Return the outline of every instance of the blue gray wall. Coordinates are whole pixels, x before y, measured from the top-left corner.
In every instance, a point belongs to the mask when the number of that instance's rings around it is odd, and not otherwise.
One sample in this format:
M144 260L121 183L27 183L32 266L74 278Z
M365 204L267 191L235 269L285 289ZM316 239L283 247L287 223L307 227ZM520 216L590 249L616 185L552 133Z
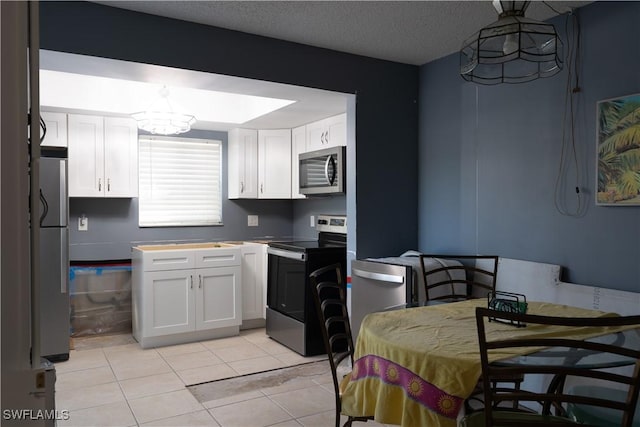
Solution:
M560 163L567 70L553 77L519 85L481 86L466 82L458 75L459 56L453 55L422 66L420 72L419 177L419 249L428 252L497 254L504 257L559 264L564 267L563 281L640 292L640 207L608 207L595 205L596 101L640 92L640 38L636 30L640 17L640 2L598 2L579 9L582 32L582 63L579 69L581 91L577 97L576 144L580 189L587 207L585 214L578 217L564 216L555 208L554 193ZM569 210L576 209L575 178L576 169L570 163L567 172L561 176L560 203ZM564 39L565 17L558 17L552 21Z
M328 214L347 215L346 195L340 195L338 196L332 196L316 198L301 199L293 201L293 232L297 239L315 239L317 236L317 230L310 225L310 217L313 216L317 220L317 214Z
M418 106L417 102L419 67L379 60L207 26L84 2L51 2L40 4L41 45L43 49L140 62L265 80L355 94L357 98L356 117L356 193L357 257L382 256L401 252L417 244L417 178ZM380 232L389 228L389 220L394 233ZM314 63L322 63L323 67L313 67Z

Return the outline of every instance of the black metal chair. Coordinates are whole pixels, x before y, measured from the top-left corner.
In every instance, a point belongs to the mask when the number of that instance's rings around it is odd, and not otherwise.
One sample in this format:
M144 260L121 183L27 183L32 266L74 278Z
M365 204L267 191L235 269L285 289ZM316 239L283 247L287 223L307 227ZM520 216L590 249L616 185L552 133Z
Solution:
M608 408L603 408L586 405L576 404L571 403L567 405L567 414L569 418L574 419L580 424L584 424L597 425L601 427L619 427L621 424L621 419L622 415L619 411L615 411ZM597 387L585 385L581 385L570 388L568 392L569 394L589 395L593 397L606 396L610 396L616 400L624 401L626 397L624 391L607 387ZM632 423L632 427L640 427L640 411L637 409Z
M556 334L543 334L517 339L487 340L486 323L491 320L525 323L527 328L535 328L542 324L566 328L570 335L572 329L595 327L640 327L640 316L587 318L554 317L509 313L477 307L476 315L485 399L485 410L464 417L461 427L508 426L526 427L590 425L594 427L603 427L597 424L581 424L573 419L567 417L566 406L573 405L605 408L616 411L619 416L619 427L631 427L640 389L640 349L625 347L623 342L602 343L595 340L586 340L560 337ZM594 385L599 383L616 384L623 392L623 401L616 400L615 394L604 395L572 394L561 387L567 378L580 379ZM525 390L503 389L493 385L493 379L506 375L518 374L542 379L554 377L546 391L531 387ZM602 371L602 365L592 363L579 363L582 357L595 354L609 354L613 358L628 358L628 363L634 365L633 374L624 374ZM528 357L519 357L516 364L503 361L489 363L490 355L515 347L524 350ZM535 406L539 413L527 413L515 411L511 408L502 408L501 404L511 402L515 400ZM542 349L555 352L555 357L547 357L542 364L536 354ZM555 415L550 415L553 408Z
M498 267L498 256L490 255L485 256L477 255L447 255L421 254L419 258L426 296L426 302L452 302L481 297L485 297L488 292L495 291ZM426 265L427 259L432 259L436 263L435 267Z
M495 291L497 277L499 256L493 255L459 255L421 254L419 258L425 293L425 305L443 304L477 298L485 298L487 293ZM482 410L484 406L484 394L481 380L472 394L465 402L465 411L469 413ZM499 384L510 384L513 389L518 390L524 378L520 376L507 376L500 380ZM514 408L518 406L517 402L513 402Z
M344 386L348 383L353 362L354 347L346 303L346 289L343 282L340 264L334 264L316 270L310 274L310 278L313 294L331 369L335 394L336 409L335 426L339 427L342 404L341 397ZM353 421L368 421L374 417L354 417L348 416L344 426L351 426ZM347 370L342 376L340 372L348 362Z

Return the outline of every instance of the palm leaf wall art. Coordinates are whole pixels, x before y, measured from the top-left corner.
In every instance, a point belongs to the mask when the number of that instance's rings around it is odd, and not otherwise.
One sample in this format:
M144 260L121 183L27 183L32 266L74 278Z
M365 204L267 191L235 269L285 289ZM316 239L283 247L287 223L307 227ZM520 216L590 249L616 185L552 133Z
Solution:
M597 189L596 204L601 205L640 205L640 94L621 97L597 102L598 125L597 138Z

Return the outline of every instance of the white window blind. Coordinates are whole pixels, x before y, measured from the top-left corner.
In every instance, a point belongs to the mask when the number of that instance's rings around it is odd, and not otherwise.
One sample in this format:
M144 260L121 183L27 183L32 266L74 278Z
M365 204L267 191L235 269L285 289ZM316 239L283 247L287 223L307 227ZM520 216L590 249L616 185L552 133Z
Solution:
M139 225L148 227L159 226L187 226L218 225L222 224L221 165L221 142L215 140L146 136L139 136Z

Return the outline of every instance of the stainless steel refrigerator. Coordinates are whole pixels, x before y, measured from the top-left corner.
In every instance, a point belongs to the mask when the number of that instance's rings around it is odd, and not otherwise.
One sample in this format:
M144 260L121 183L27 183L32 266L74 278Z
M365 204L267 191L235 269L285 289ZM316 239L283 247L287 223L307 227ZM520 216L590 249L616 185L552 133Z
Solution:
M69 300L68 212L67 181L67 158L53 157L46 157L44 151L40 161L40 199L41 205L40 228L40 337L41 355L53 362L68 360L69 356L70 325Z
M39 5L37 1L23 2L0 2L0 39L2 43L0 116L0 185L1 189L0 242L1 322L0 404L2 411L2 426L54 426L57 416L50 411L55 410L55 367L40 357L39 333L40 321L39 273L35 273L40 266L39 189L40 145L29 140L29 135L39 135L39 84L38 80L39 60Z

